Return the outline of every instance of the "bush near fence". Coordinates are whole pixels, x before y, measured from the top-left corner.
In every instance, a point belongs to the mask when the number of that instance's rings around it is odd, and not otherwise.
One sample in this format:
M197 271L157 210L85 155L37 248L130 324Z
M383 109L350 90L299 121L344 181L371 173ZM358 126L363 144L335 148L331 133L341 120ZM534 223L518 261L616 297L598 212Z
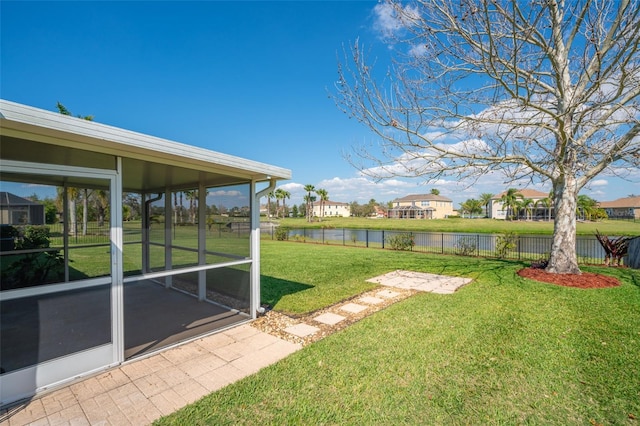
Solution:
M552 236L517 235L512 233L498 234L444 233L396 231L339 228L333 229L304 229L288 230L288 239L292 241L396 250L401 249L434 254L445 254L529 261L538 261L542 258L548 257L551 250ZM576 241L579 264L603 264L604 253L596 238L580 238ZM276 239L277 231L273 230L263 230L263 234L268 234L272 239ZM398 245L403 241L412 241L411 245ZM283 239L280 234L278 239Z

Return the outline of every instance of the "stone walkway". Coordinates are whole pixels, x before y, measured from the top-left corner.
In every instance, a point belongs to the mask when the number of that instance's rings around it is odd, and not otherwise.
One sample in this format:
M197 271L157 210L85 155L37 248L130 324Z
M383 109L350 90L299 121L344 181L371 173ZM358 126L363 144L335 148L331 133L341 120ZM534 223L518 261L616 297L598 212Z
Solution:
M0 411L0 426L51 425L146 425L187 405L196 401L202 397L278 361L303 347L303 344L317 340L364 317L390 304L408 297L418 291L449 294L472 280L406 271L395 271L367 280L391 288L374 290L301 319L287 318L281 329L267 332L260 329L260 318L251 324L246 324L169 349L152 356L132 362L35 397L29 401Z

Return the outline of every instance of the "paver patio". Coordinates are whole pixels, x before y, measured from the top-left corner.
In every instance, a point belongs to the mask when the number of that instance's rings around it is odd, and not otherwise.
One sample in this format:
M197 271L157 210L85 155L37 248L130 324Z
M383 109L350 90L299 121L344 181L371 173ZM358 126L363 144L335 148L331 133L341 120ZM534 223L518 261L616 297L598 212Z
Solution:
M262 331L247 323L213 335L203 337L145 358L136 360L105 372L38 396L27 402L0 411L0 426L69 424L78 425L146 425L191 403L204 396L276 362L302 348L302 344L291 342ZM400 295L394 288L449 294L472 281L472 279L398 270L367 280L388 287L376 292L371 296L364 296L335 308L345 315L327 312L310 319L325 324L339 324L350 315L357 315L387 299L391 299ZM302 322L288 328L294 333L305 335L317 333L318 327Z

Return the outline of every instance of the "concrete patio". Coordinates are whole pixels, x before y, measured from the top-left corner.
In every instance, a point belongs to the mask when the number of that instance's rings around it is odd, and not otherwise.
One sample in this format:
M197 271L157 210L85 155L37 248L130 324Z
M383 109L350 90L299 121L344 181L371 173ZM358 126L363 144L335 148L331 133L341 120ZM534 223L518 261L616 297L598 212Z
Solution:
M9 426L66 424L71 425L145 425L248 375L252 374L300 349L301 345L288 342L245 324L162 352L147 358L136 360L100 374L36 397L31 400L4 410L0 414L0 425Z
M249 324L242 324L222 332L198 339L147 357L137 359L105 372L37 396L31 400L0 411L0 426L45 425L146 425L187 405L196 401L204 396L276 362L301 349L303 345L262 331ZM367 280L388 287L374 290L374 294L337 304L321 315L315 315L309 322L299 321L285 332L293 336L304 337L316 333L318 324L336 324L346 320L349 315L361 316L384 300L398 295L392 288L407 290L449 294L472 281L468 278L452 277L432 274L398 270Z

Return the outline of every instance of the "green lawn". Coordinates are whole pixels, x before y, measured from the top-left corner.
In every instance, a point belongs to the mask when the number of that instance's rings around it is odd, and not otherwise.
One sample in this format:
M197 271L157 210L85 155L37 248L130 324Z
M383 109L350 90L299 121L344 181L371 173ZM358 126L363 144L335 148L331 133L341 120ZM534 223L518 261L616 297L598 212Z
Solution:
M490 219L475 219L457 218L428 220L352 218L328 217L319 222L308 223L305 218L288 218L279 220L280 225L292 228L318 228L322 227L343 228L398 230L433 232L503 233L510 231L520 234L553 234L553 221L510 221ZM640 235L640 221L628 221L605 220L597 222L577 222L577 231L578 235L593 235L597 230L604 235L627 235L631 236Z
M372 287L363 280L396 268L472 277L476 280L452 295L421 294L398 303L308 347L157 422L161 425L288 424L576 424L636 424L640 414L640 270L587 267L583 270L616 275L623 283L622 287L596 290L572 289L525 280L515 274L522 264L516 262L280 242L262 241L263 299L277 310L301 313L311 311Z

